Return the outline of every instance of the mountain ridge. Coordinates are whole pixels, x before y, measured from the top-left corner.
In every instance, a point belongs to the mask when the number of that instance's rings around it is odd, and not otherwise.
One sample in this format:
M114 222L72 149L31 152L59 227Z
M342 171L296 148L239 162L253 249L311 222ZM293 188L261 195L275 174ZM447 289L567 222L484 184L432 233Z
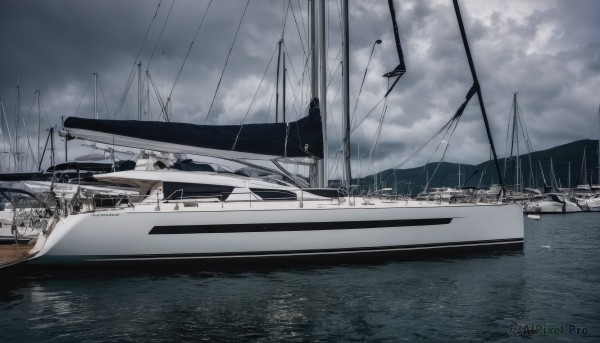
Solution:
M520 155L519 159L521 167L521 187L540 188L547 186L566 187L573 187L582 184L600 183L598 179L598 140L588 139L582 139L535 152ZM460 164L451 162L431 163L419 167L404 169L389 169L360 178L353 179L353 184L357 185L364 191L373 190L375 178L377 176L377 188L392 188L394 192L398 193L415 195L427 188L453 187L488 187L493 184L499 184L499 178L493 160L489 160L476 165ZM499 162L505 185L509 188L516 188L516 157L507 158L500 158ZM332 186L339 184L339 180L331 180ZM459 165L460 169L460 186L459 183ZM428 175L430 180L427 185Z

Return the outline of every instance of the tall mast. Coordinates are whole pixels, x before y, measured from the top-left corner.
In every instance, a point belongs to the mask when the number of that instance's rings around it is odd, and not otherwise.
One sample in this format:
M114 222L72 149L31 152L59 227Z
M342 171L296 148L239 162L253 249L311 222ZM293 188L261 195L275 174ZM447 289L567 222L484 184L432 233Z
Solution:
M141 61L138 64L138 121L142 121L142 87L141 68L142 64Z
M54 138L54 128L52 127L50 127L49 138L50 136L51 152L50 158L51 162L51 166L55 166L55 157ZM66 148L65 150L65 156L66 154ZM65 142L67 141L65 137ZM66 147L66 142L65 145Z
M41 120L41 112L40 95L40 91L36 89L37 101L38 112L37 123L37 155L38 165L42 166L41 165L41 161L42 155L40 149Z
M310 64L311 68L310 73L310 100L312 106L312 101L316 98L319 91L318 84L316 83L317 77L317 65L316 58L317 60L315 37L316 39L316 27L317 23L315 19L316 11L316 0L308 0L310 23L310 41L308 50L310 54ZM319 162L310 165L309 174L309 181L310 187L318 187L319 183ZM325 142L322 143L325 147Z
M316 16L317 14L317 7L316 0L309 0L310 4L311 30L310 41L311 63L311 98L318 98L318 62L317 55L318 57L317 35L318 25Z
M94 118L97 119L98 119L97 102L98 98L97 94L98 82L98 75L97 73L93 73L94 79Z
M599 104L598 115L598 133L599 137L598 144L598 183L600 186L600 106Z
M2 98L0 98L0 119L4 118L4 122L7 132L9 148L9 152L6 152L8 157L8 166L6 170L12 170L11 165L14 158L13 142L10 131L9 123L6 114L3 103ZM1 131L1 127L2 123L0 121L0 133Z
M320 0L319 5L319 50L319 87L320 109L322 124L323 139L324 143L323 150L323 159L318 162L319 177L318 181L319 187L328 187L327 168L327 160L328 156L327 151L327 96L327 84L326 80L327 76L326 57L326 36L325 13L325 0Z
M147 103L146 114L147 120L151 120L150 115L150 78L148 66L147 65L146 74L146 89Z
M568 163L568 188L571 189L571 164L569 160Z
M278 123L279 121L279 79L280 79L279 75L280 71L281 53L282 39L280 39L278 43L278 57L277 61L276 78L276 95L275 118L275 122Z
M349 97L349 25L348 0L342 0L342 16L343 38L342 70L343 78L343 88L342 92L344 119L344 149L346 186L350 189L352 177L351 175L350 154L350 120Z
M19 147L19 139L18 132L20 112L20 87L17 83L16 90L15 115L15 148L14 152L15 164L15 171L17 172L21 172L20 168Z
M519 136L519 122L517 108L517 91L513 95L513 128L512 137L513 143L516 143L516 160L515 179L516 177L515 186L515 191L521 191L520 178L521 173L520 166Z
M587 182L587 170L586 151L587 146L584 146L582 161L582 169L583 177L582 176L583 183L581 184L586 184Z
M286 72L287 74L285 55L285 48L282 52L283 58L283 62L282 89L282 122L285 123L286 121Z
M65 163L69 162L68 161L68 140L66 136L65 138ZM54 148L53 139L52 137L51 146L52 152L54 152ZM64 118L65 117L61 116L61 120L64 128ZM54 166L54 163L52 163L52 166Z
M317 41L317 5L316 0L309 0L310 32L310 50L309 48L311 63L311 97L311 105L314 98L317 99L319 95L318 84L318 69L317 48L318 50ZM320 182L323 171L321 167L323 162L318 161L315 163L311 164L309 172L309 181L310 187L320 187ZM326 146L326 142L324 139L324 150ZM323 108L319 105L319 109Z
M550 171L551 181L551 185L553 188L556 187L555 178L553 163L553 160L551 156L550 158Z

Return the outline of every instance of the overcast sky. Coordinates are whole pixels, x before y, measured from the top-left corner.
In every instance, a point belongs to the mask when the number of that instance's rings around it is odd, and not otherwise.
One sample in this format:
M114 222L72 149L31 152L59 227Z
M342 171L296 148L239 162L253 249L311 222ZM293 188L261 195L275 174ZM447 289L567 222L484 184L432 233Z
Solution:
M98 110L100 118L137 119L138 82L135 76L125 99L121 102L136 61L141 61L144 73L148 69L156 88L150 87L150 110L148 114L146 95L142 96L144 119L157 120L160 116L156 93L165 101L172 89L171 120L190 123L231 124L274 121L275 49L285 23L288 78L286 115L291 121L306 113L308 76L305 67L308 17L306 0L278 1L254 0L249 3L233 48L232 43L247 1L213 1L184 65L183 61L210 1L175 0L152 1L6 0L0 2L0 93L14 137L16 85L20 85L21 116L26 122L34 151L37 138L37 105L32 106L36 89L41 91L42 129L60 124L60 116L93 117L94 88L91 75L98 72L100 85ZM518 100L534 151L581 139L597 139L599 135L598 113L600 82L600 2L593 0L508 0L504 1L460 0L460 6L498 153L505 156L507 130L513 92L518 92ZM358 102L355 123L365 118L352 134L355 175L396 166L422 146L449 120L464 99L472 80L451 0L417 0L395 1L398 25L408 71L385 102L387 108L372 167L366 165L382 115L387 81L382 75L398 64L387 0L350 1L351 107L352 113L374 41L383 40L375 49ZM328 68L330 72L328 129L331 176L335 176L335 157L340 145L341 123L341 93L339 0L328 1ZM489 149L477 97L473 98L450 141L445 161L477 164L489 158ZM440 137L406 166L417 166L429 160L438 161L441 154L432 155ZM23 126L19 132L25 150ZM7 127L2 123L6 146ZM174 82L183 64L181 76Z

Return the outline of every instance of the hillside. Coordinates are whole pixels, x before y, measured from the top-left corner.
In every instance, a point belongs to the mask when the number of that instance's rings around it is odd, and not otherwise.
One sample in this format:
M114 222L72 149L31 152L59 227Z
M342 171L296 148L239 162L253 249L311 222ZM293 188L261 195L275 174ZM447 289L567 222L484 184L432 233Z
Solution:
M590 184L593 177L593 183L598 183L598 140L581 140L520 156L522 184L526 187L538 188L553 185L563 187L574 186L585 183ZM396 192L404 194L417 194L425 188L427 175L433 175L434 171L438 168L429 184L429 188L442 187L459 187L459 164L448 162L441 162L438 167L438 163L430 163L423 167L395 170L389 169L376 174L378 188L386 187L393 188ZM499 180L493 161L491 160L475 165L460 164L461 186L466 187L486 187L492 184L497 184ZM501 171L504 175L504 183L510 187L516 183L516 157L508 159L499 159ZM373 188L374 174L363 178L354 179L353 183L358 185L365 190ZM583 170L584 160L585 151L585 170ZM569 176L569 163L570 165L570 179ZM587 176L587 182L583 179Z

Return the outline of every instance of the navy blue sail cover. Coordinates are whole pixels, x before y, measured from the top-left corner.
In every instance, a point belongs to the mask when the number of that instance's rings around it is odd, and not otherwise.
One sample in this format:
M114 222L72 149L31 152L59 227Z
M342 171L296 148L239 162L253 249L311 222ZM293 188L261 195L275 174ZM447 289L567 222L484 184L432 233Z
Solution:
M142 140L159 142L201 148L278 157L298 158L313 157L319 159L323 158L323 138L321 117L317 98L311 101L308 115L294 122L286 123L249 124L239 125L200 125L185 123L148 121L87 119L75 117L68 117L64 123L65 130L87 130L106 134L130 137ZM82 138L69 134L68 138Z

